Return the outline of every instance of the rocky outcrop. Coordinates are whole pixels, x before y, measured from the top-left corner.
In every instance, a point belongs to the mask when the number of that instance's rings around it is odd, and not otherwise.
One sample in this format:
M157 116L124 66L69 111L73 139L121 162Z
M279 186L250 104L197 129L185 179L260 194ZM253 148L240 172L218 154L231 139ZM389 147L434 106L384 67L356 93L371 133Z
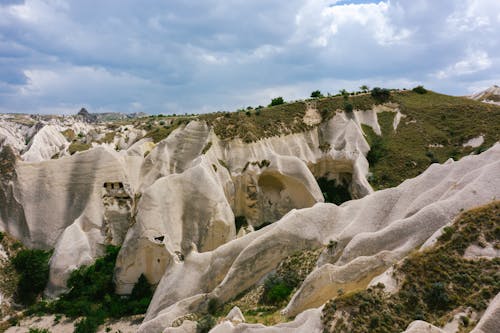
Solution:
M179 316L185 315L184 311L201 311L209 298L217 298L224 303L256 283L275 268L279 262L296 251L326 247L317 269L310 274L284 310L285 315L294 316L309 308L319 306L336 295L339 288L348 291L365 287L371 279L424 242L440 228L448 223L463 210L489 202L499 195L500 182L489 177L500 167L500 144L485 153L442 165L435 164L419 177L405 182L398 187L374 193L362 199L348 202L341 206L317 203L314 207L300 210L293 210L276 223L232 241L211 252L201 254L191 253L185 260L166 272L159 284L144 323L140 329L141 333L168 326ZM215 264L215 258L225 258L224 263ZM194 277L180 281L179 276Z
M476 100L487 103L493 104L500 105L500 87L496 85L494 85L483 91L478 92L472 95L470 98Z

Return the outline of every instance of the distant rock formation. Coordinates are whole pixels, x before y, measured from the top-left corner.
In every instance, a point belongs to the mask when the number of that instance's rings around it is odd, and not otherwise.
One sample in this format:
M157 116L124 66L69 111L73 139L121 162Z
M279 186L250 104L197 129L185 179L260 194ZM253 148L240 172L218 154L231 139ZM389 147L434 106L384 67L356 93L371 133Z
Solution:
M488 103L499 105L500 105L500 87L496 85L494 85L483 91L474 94L469 98L483 102Z

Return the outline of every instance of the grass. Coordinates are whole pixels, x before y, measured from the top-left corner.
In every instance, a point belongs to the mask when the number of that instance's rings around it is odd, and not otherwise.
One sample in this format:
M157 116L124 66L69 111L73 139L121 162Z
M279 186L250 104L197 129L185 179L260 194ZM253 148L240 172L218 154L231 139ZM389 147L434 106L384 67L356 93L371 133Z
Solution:
M239 138L246 143L254 142L264 138L295 133L304 131L311 128L302 121L306 111L306 104L303 102L294 102L260 109L243 111L228 113L221 112L209 114L201 115L198 118L205 121L212 126L216 135L223 140L230 140Z
M405 276L399 291L391 296L383 291L382 285L359 292L344 295L328 302L323 309L324 332L382 332L387 333L404 331L410 322L417 320L425 320L437 326L443 326L452 316L452 310L469 307L478 312L483 311L489 302L500 290L500 258L469 260L463 257L464 250L471 244L481 245L484 240L494 244L497 249L500 245L500 201L463 213L452 226L445 231L435 246L422 252L417 252L409 256L396 270L396 275ZM467 332L470 328L462 324L460 332ZM471 321L467 318L463 323Z
M144 137L153 139L154 143L157 143L162 140L166 138L176 129L182 125L188 123L193 118L187 117L176 117L170 125L164 125L156 124L151 121L144 127L148 131Z
M77 142L72 142L68 148L68 152L69 152L71 156L77 152L85 151L89 149L90 149L91 145L89 144Z
M386 112L378 114L379 120L383 135L383 139L378 139L371 129L363 126L368 141L371 146L376 145L383 150L382 157L369 166L373 176L370 181L374 188L379 189L397 186L406 179L412 178L420 174L433 162L444 163L448 158L458 159L471 153L480 152L492 146L496 141L500 140L500 107L486 104L464 98L443 95L428 91L425 95L408 91L392 93L392 101L398 103L401 111L407 118L402 118L396 132L392 127L394 113ZM480 148L463 147L463 143L482 134L486 140ZM432 145L441 145L444 147L432 147Z

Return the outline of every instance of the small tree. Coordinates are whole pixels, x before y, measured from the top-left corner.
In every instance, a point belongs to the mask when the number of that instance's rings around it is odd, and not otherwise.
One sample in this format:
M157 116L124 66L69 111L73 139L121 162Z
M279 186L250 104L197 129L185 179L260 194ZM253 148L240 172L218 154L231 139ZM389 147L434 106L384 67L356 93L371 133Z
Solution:
M426 89L421 85L418 86L412 89L413 92L420 94L425 94L427 93L427 89Z
M284 100L283 97L275 97L277 98L273 98L269 106L274 106L284 104Z
M367 85L363 85L358 88L364 93L367 93L369 91L369 87Z
M319 98L323 97L323 96L320 91L321 90L315 90L317 91L313 91L311 94L311 98Z
M388 89L377 87L376 87L372 89L371 94L372 97L380 102L385 102L389 100L390 96L390 90Z

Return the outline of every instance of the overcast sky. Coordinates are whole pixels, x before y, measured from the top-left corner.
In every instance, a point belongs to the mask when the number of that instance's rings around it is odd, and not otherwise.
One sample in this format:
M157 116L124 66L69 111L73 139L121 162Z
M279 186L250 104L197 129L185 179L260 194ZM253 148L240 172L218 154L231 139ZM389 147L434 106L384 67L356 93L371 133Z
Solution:
M287 100L301 99L309 96L312 90L335 93L342 89L353 90L362 85L402 88L422 84L433 90L454 95L465 95L500 82L500 0L420 0L354 1L292 0L66 0L0 0L0 112L59 113L76 113L83 105L91 112L110 111L160 113L197 113L269 104L271 97L282 96Z

